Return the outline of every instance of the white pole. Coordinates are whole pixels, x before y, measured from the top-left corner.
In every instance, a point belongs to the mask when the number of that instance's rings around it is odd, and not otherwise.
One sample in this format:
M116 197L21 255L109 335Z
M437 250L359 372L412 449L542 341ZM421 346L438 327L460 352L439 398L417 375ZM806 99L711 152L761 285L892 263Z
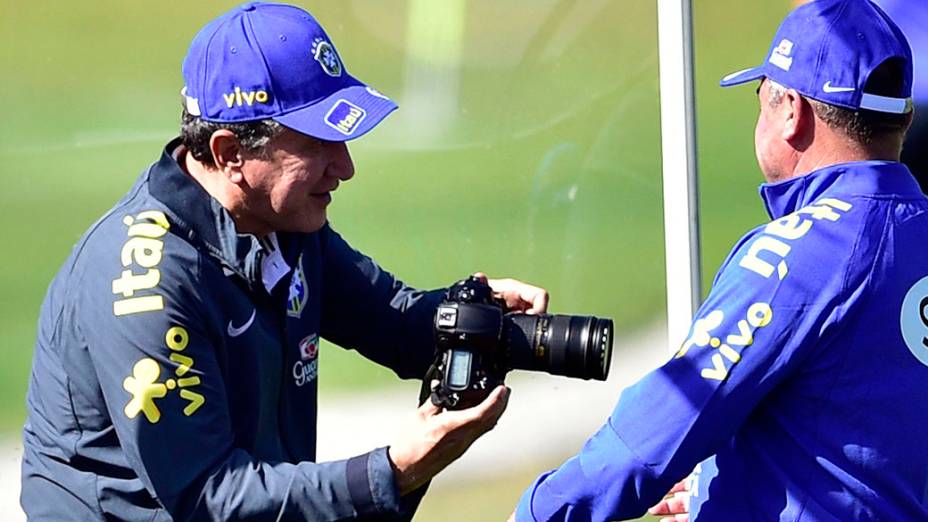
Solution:
M468 9L467 0L408 0L407 18L404 89L399 101L404 107L398 117L405 122L400 126L407 135L402 138L408 143L417 143L419 147L426 147L442 141L453 126L460 112L459 96L460 76L464 46L465 25Z
M701 279L699 233L697 169L695 135L695 110L693 76L692 0L658 0L659 59L664 217L668 338L670 351L675 353L684 340L701 298Z

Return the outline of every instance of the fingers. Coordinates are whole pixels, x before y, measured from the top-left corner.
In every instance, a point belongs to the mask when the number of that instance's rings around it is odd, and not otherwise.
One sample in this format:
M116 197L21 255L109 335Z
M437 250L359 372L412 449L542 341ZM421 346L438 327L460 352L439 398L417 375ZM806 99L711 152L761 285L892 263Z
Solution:
M486 274L482 272L477 272L473 274L473 277L475 277L483 283L488 285L488 278Z
M677 491L664 499L647 511L653 515L688 515L689 507L689 496L688 492L682 491ZM668 520L674 520L672 518Z
M511 391L509 388L503 385L498 385L483 402L475 407L480 418L493 419L489 427L494 426L508 405L508 401Z
M531 308L526 312L530 314L542 314L547 310L549 298L548 292L543 289L537 288L538 292L534 294Z
M442 408L439 405L435 405L431 400L437 387L440 385L440 381L436 379L431 379L429 382L429 389L431 393L429 397L419 406L417 412L421 418L426 419L440 413Z
M504 386L497 386L479 405L463 410L449 410L443 411L429 400L418 407L415 421L411 427L410 432L388 447L388 457L393 465L398 488L402 494L408 493L421 485L463 454L474 441L494 426L506 407L510 390Z
M503 299L510 310L521 311L530 314L537 314L544 313L547 309L549 298L548 292L542 288L527 284L517 280L509 278L505 279L488 279L487 283L498 297ZM485 274L479 273L477 275L485 276Z
M665 498L647 510L650 515L661 515L670 514L670 508L668 504Z
M508 387L501 385L495 388L480 404L463 410L449 411L444 412L443 415L448 422L455 425L479 424L482 427L481 432L487 431L493 427L507 407L510 391Z
M687 506L683 500L674 497L670 497L663 500L648 510L649 513L653 515L667 515L682 514L687 512Z
M441 411L440 406L434 404L430 398L427 398L423 403L418 409L418 413L421 418L426 419L433 416L438 415Z
M688 521L689 503L690 498L689 493L689 481L685 478L674 485L663 500L648 510L651 515L672 515L674 516L662 519L663 522Z
M669 493L674 493L686 491L689 491L689 485L690 481L688 479L684 479L675 484Z
M498 385L490 394L488 397L475 407L481 417L490 414L497 413L497 416L503 412L507 406L509 396L511 391L506 385Z

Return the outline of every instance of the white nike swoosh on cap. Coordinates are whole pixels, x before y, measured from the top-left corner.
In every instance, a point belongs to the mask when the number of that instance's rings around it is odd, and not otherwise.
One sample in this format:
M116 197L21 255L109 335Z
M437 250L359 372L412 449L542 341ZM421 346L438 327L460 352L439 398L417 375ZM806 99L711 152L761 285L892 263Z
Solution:
M822 88L824 92L828 93L849 92L857 90L855 87L836 87L832 86L830 81L827 81Z
M237 337L244 333L252 324L255 318L256 314L256 309L254 309L250 317L242 326L238 327L233 326L233 322L230 320L227 327L227 332L230 337Z

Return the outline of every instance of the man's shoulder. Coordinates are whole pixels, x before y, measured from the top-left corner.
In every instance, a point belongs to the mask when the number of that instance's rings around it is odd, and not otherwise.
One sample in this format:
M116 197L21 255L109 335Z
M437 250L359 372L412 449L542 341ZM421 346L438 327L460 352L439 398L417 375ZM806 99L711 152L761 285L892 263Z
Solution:
M188 259L197 250L184 232L178 229L176 221L168 207L149 193L144 173L132 190L90 227L75 247L75 256L96 263L106 257L117 259L127 269L134 263L143 268L151 268L156 264L160 266L163 261L181 261L173 258L179 255Z
M738 284L783 286L822 287L832 280L839 285L854 271L863 273L866 267L861 258L872 255L872 250L861 249L862 239L883 233L874 227L874 203L866 198L837 196L820 198L794 212L768 222L749 231L733 249L723 269L723 276L731 282Z
M71 296L86 305L95 302L111 302L115 316L164 308L164 294L193 286L201 277L202 259L206 254L192 242L175 222L168 208L148 193L145 180L141 179L130 192L88 229L76 246L58 276L64 282Z
M131 190L88 229L77 243L51 283L41 309L38 342L61 349L81 345L90 329L107 331L116 339L116 330L121 329L140 335L142 331L158 330L162 317L186 317L199 313L200 293L216 287L201 277L202 255L173 224L168 210L147 192L147 175L143 173Z

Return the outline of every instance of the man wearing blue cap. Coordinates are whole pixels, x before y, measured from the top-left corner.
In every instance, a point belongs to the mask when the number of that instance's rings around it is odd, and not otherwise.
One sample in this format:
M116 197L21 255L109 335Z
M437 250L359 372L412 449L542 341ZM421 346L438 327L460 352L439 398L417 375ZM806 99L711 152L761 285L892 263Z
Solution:
M749 232L734 248L717 275L711 293L697 314L687 339L672 360L623 392L611 417L574 458L538 478L523 495L515 513L516 520L613 520L639 517L674 484L697 469L691 489L691 521L805 521L928 520L928 410L922 407L928 398L928 258L922 255L928 242L928 200L898 157L912 114L912 54L903 34L870 0L818 0L793 11L780 26L763 65L727 76L721 83L726 86L757 80L760 109L755 136L756 155L767 182L759 189L772 221Z
M24 431L22 505L31 519L74 520L294 520L407 519L412 516L423 485L493 426L505 408L509 390L501 386L474 408L444 413L428 402L418 409L412 431L389 446L342 461L315 463L317 378L320 338L354 349L405 378L422 378L433 358L432 317L444 291L414 291L349 246L327 223L326 210L337 187L355 174L345 141L364 135L397 106L391 100L349 75L330 39L308 12L287 5L255 3L241 6L208 24L194 39L183 65L184 107L181 137L168 144L159 160L144 171L130 192L86 232L52 283L42 308L28 395L28 416ZM510 308L531 312L545 311L546 291L511 280L488 281Z
M904 33L913 51L913 69L914 73L913 98L915 105L915 117L912 125L908 132L901 156L901 161L906 164L918 181L924 193L928 194L928 2L908 0L874 0L876 4L888 14ZM807 2L798 0L795 4L800 5Z

